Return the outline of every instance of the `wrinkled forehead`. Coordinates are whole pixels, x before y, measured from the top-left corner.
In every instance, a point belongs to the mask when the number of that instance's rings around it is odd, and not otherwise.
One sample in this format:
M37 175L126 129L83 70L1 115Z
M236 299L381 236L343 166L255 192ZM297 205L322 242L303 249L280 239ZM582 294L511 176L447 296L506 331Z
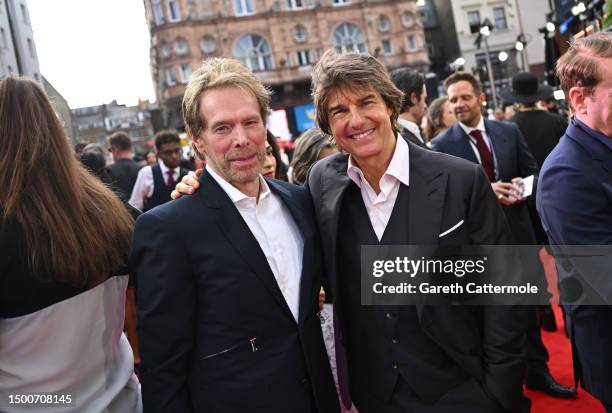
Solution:
M332 107L339 105L344 105L358 102L369 96L373 95L382 100L381 94L371 86L366 83L356 82L351 82L340 85L333 88L328 92L327 106L326 109L328 110Z

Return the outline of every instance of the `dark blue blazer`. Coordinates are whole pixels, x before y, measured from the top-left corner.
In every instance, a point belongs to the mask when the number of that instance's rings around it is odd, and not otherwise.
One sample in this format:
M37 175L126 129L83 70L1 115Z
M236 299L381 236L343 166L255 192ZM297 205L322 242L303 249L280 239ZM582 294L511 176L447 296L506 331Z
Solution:
M526 177L532 175L537 175L538 171L537 163L530 152L525 140L517 126L513 123L493 121L485 119L484 122L486 131L491 140L496 160L497 172L497 179L509 183L514 177ZM452 127L436 137L430 142L433 150L456 156L475 163L479 163L470 143L468 135L464 132L459 123L455 123ZM536 243L535 236L532 228L526 203L502 207L516 241L520 244L531 245Z
M595 246L607 246L605 255L584 257L557 257L557 265L563 298L573 285L579 284L591 301L597 297L603 301L612 302L612 258L609 253L612 242L612 139L593 131L574 118L559 143L544 162L539 179L538 192L538 210L554 251L558 253L567 252L570 256L576 251L567 249L566 245ZM570 332L578 357L574 357L575 373L583 382L583 386L599 399L612 403L612 306L578 306L568 306Z
M302 235L304 243L299 309L299 320L295 320L285 300L261 248L234 204L209 173L205 171L200 179L202 189L195 194L165 204L142 215L136 222L131 262L138 278L138 327L142 366L141 374L144 409L149 412L262 412L287 411L308 413L311 398L318 412L338 412L339 406L318 317L318 297L323 271L320 246L310 197L305 188L278 181L268 180L271 191L279 197L291 214Z

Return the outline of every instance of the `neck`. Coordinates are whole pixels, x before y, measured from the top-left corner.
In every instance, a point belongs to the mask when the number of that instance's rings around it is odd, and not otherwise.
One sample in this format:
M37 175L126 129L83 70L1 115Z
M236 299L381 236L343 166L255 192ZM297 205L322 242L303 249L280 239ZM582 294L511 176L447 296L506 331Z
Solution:
M261 185L259 176L257 176L256 180L248 182L240 183L230 183L234 186L244 194L250 197L256 197L258 202Z
M120 152L115 155L115 161L122 159L132 159L132 157L133 157L131 152Z
M410 112L407 111L400 114L399 117L400 118L404 120L412 122L416 124L418 124L419 123L415 116Z
M481 118L481 115L479 115L479 116L472 121L473 122L467 123L463 123L468 127L473 128L477 127L480 122Z
M384 148L380 155L374 159L371 158L361 159L352 158L353 160L361 170L366 180L375 192L376 194L380 193L380 181L387 169L392 159L396 143L388 148Z

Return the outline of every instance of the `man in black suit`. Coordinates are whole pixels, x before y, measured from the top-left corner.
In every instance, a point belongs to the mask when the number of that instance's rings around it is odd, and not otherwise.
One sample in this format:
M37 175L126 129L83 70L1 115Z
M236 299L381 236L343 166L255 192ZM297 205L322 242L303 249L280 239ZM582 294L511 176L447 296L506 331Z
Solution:
M147 412L321 412L338 412L339 406L317 314L321 273L320 248L310 198L305 189L278 181L263 179L261 173L266 155L266 116L268 112L269 93L255 76L244 65L232 59L209 59L194 73L186 89L183 104L185 124L199 153L205 154L207 166L200 179L203 189L193 196L168 203L142 215L136 222L132 260L138 279L138 325L142 363L142 391L144 407Z
M461 159L423 149L400 136L396 122L402 100L402 92L395 87L382 63L367 54L337 54L329 50L320 59L313 74L313 96L320 128L332 136L343 152L320 161L311 170L308 181L322 238L326 272L334 295L337 364L342 400L348 405L352 399L361 413L383 412L500 412L528 410L528 401L522 397L524 330L524 310L509 307L413 306L362 306L360 299L361 245L419 244L428 245L500 244L508 242L508 227L482 169Z
M481 113L481 108L485 98L478 81L471 73L457 72L446 79L444 84L451 108L455 113L458 121L455 125L432 140L431 146L434 150L459 157L481 165L489 179L491 187L502 207L512 231L513 243L520 245L537 245L526 202L518 193L517 183L522 178L537 174L538 167L525 142L524 138L515 124L484 119ZM531 305L528 309L527 348L527 373L525 381L528 388L544 391L552 396L566 398L576 397L575 390L556 382L549 372L547 367L548 353L542 341L540 329L537 323L536 307ZM542 265L534 247L533 252L523 254L523 259L532 282L538 285L541 291L546 291L546 279Z
M426 104L427 94L424 77L421 73L409 68L399 68L394 70L390 73L391 79L397 88L403 92L404 96L397 122L401 126L400 133L404 138L409 140L417 145L426 148L425 141L420 125L426 110Z
M111 187L120 198L126 203L129 199L141 167L133 158L132 145L129 136L124 132L117 132L108 137L109 149L112 154L114 162L109 168L109 174L111 181Z

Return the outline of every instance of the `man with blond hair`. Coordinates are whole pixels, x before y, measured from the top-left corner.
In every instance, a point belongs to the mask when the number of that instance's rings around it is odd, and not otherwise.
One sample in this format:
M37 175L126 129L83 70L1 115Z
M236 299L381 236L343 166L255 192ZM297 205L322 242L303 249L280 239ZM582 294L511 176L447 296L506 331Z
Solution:
M318 318L318 297L323 270L320 258L321 253L310 199L306 190L283 182L265 179L261 175L266 155L266 121L270 93L245 66L234 59L208 59L193 75L183 98L183 112L186 128L198 152L205 155L207 166L200 179L203 190L192 196L165 204L142 215L136 222L132 260L138 279L138 325L142 364L141 376L144 409L148 412L272 412L327 413L338 412L339 406Z
M537 192L537 208L553 249L557 254L557 267L559 274L561 297L564 304L573 351L575 377L587 391L600 400L608 413L612 412L612 278L610 272L612 260L609 249L612 244L612 33L597 33L575 41L557 63L557 73L567 100L574 114L565 134L542 165ZM590 246L597 249L591 252L583 247L580 251L568 246ZM606 246L608 250L601 252L601 246Z

